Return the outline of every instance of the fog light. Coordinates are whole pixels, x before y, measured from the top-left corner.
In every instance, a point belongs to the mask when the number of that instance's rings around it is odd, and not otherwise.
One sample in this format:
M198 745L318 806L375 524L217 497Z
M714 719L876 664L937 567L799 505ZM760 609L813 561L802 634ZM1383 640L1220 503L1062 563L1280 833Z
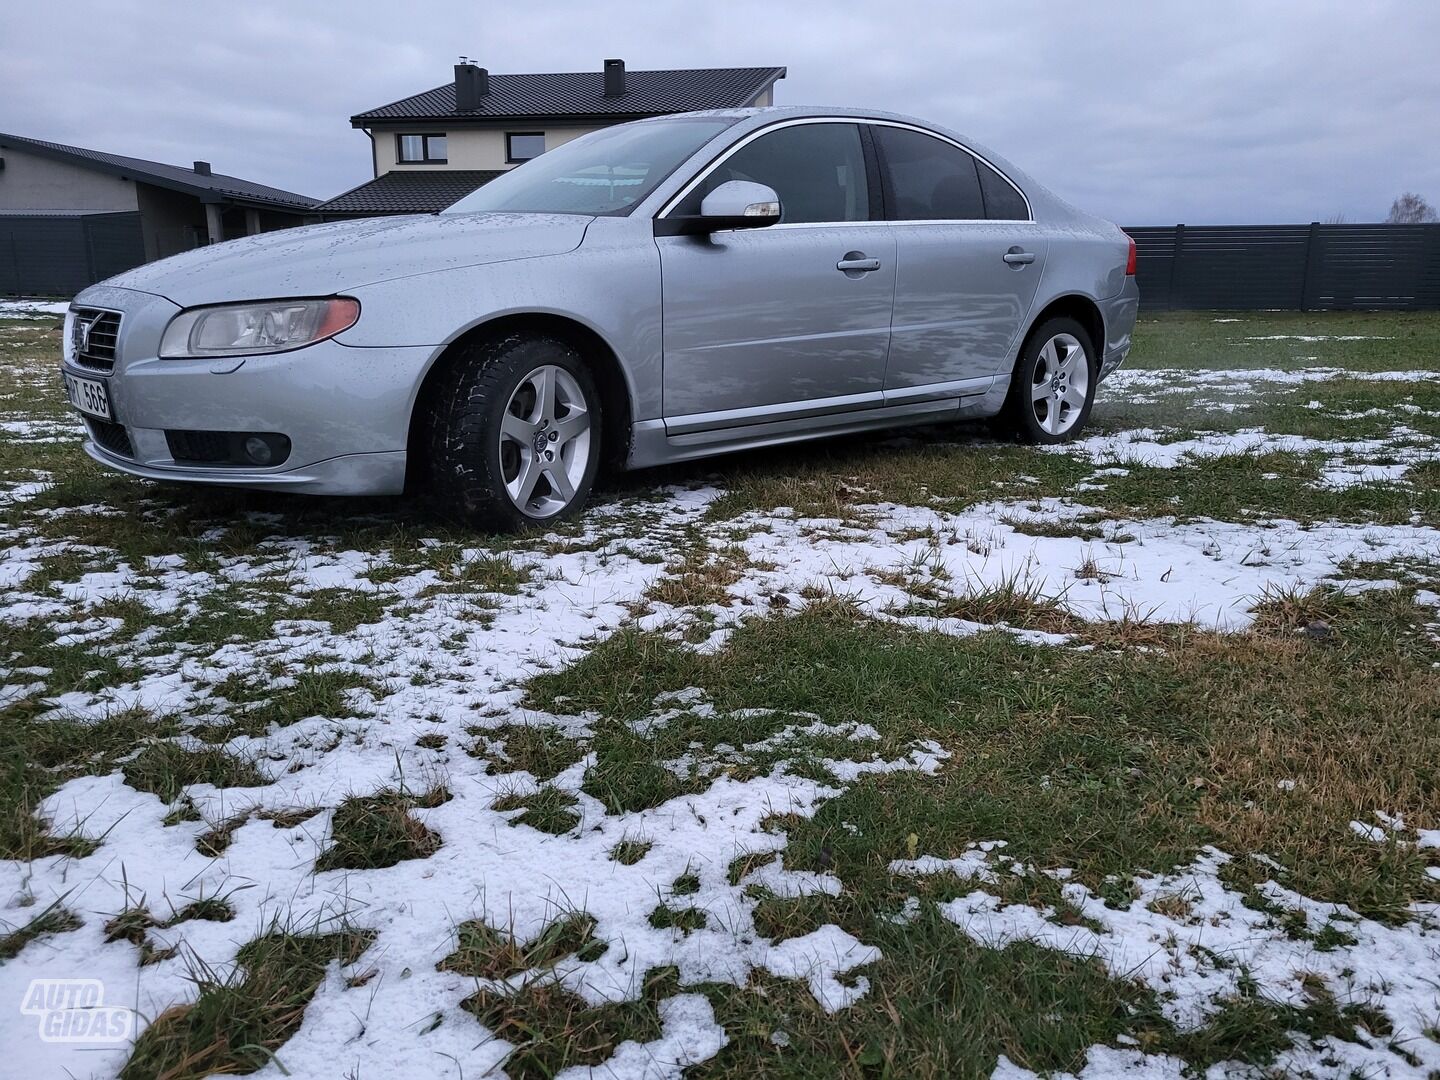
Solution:
M274 450L268 440L262 436L252 435L245 439L243 445L246 454L253 463L262 466L270 465L274 459Z

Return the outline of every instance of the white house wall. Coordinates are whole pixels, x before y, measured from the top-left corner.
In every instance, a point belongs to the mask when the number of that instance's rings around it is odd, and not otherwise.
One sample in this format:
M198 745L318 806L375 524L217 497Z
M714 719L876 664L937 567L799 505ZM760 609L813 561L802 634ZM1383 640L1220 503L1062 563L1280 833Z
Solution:
M375 172L377 176L393 170L427 170L440 169L463 170L504 170L514 166L506 160L506 132L531 133L544 130L547 151L598 128L596 127L528 125L517 125L502 129L464 129L447 131L447 162L443 165L397 162L397 134L442 134L440 127L418 127L402 129L377 130L373 133Z

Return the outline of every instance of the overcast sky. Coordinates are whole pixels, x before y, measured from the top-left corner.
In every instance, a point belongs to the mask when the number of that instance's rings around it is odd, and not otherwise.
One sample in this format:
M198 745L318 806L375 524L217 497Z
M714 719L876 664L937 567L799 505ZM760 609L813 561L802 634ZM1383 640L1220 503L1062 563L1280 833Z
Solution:
M0 22L0 131L176 163L208 159L216 170L327 198L370 177L367 138L348 124L350 114L447 82L458 54L470 55L494 72L593 70L608 56L623 57L630 68L786 65L776 101L881 107L933 119L995 148L1069 200L1125 224L1380 220L1398 192L1414 189L1440 206L1440 5L1429 0L1208 0L1202 3L1014 0L986 3L737 0L656 4L569 0L506 3L501 0L399 0L192 2L188 0L5 0Z

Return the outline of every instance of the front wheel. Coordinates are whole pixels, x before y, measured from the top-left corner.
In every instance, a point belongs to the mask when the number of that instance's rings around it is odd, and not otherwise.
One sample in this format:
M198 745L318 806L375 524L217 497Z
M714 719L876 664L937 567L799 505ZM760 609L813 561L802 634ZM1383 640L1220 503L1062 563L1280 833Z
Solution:
M588 496L598 468L601 444L600 396L590 370L576 350L566 342L547 338L512 338L469 347L456 363L434 400L430 420L429 465L433 492L480 525L509 533L547 525L579 510Z
M1022 442L1037 444L1058 444L1075 438L1084 426L1093 404L1098 381L1098 365L1088 333L1077 321L1064 317L1047 320L1031 334L1017 362L1006 401L997 421L1002 432Z

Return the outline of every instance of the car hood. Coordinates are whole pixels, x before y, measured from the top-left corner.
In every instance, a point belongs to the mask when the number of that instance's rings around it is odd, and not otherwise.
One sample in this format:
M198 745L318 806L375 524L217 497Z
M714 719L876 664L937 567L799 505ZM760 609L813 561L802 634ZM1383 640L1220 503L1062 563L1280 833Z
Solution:
M103 284L161 295L184 307L214 303L293 296L325 296L383 281L458 267L566 253L578 247L592 218L578 215L504 214L477 213L405 216L352 220L270 232L202 248L134 268L108 280Z

